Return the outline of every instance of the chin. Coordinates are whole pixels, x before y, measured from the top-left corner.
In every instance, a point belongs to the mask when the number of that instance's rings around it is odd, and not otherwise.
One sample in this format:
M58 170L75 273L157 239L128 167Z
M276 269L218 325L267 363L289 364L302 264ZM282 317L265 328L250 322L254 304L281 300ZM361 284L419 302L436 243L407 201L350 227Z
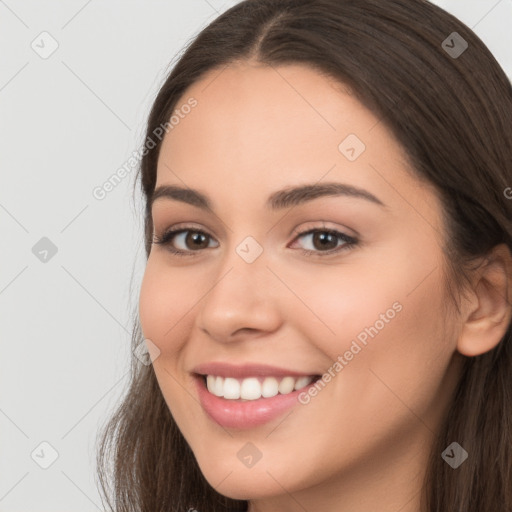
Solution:
M265 454L252 467L248 467L238 459L236 452L232 455L225 455L232 453L228 449L218 454L206 453L202 456L196 456L201 472L210 485L219 493L232 499L244 500L268 498L282 493L284 488L289 492L294 492L311 484L313 477L309 471L299 474L290 472L298 465L296 459L288 460L281 455L273 454L276 463L269 459L265 460ZM241 442L242 448L247 442ZM237 447L237 451L241 449ZM224 457L221 461L220 457Z
M219 493L231 499L243 500L268 498L282 492L282 487L276 483L276 479L282 485L287 488L286 483L279 477L274 480L265 470L253 468L248 470L239 470L231 472L221 473L217 468L204 472L201 467L203 474L210 485Z

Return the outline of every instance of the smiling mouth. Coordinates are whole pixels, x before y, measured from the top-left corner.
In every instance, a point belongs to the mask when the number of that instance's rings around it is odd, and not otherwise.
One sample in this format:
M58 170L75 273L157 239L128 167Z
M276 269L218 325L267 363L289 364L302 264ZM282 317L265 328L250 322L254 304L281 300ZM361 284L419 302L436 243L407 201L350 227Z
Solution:
M276 377L272 376L258 376L243 378L224 377L215 375L205 375L197 374L203 381L209 393L220 398L241 402L260 399L271 398L277 395L287 395L306 387L320 379L321 375L301 376L297 377L293 376Z

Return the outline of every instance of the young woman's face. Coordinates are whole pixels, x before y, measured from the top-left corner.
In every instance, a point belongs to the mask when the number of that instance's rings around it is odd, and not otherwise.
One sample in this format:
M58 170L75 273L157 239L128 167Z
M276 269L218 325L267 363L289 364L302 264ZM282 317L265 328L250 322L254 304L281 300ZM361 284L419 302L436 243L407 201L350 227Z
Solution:
M232 65L222 71L211 72L187 91L176 107L180 112L163 142L158 164L156 189L170 186L151 204L155 236L161 239L169 229L180 230L165 243L152 244L140 296L140 318L144 336L161 351L152 364L166 402L209 483L226 496L255 500L281 496L283 505L299 500L307 510L340 492L348 505L354 492L370 481L372 490L364 500L397 499L397 506L406 502L394 492L405 485L410 500L417 492L429 447L458 375L459 361L454 355L458 331L448 322L441 245L442 232L441 205L433 189L412 176L399 145L382 123L341 86L310 69L296 65L276 67ZM200 375L209 375L211 393ZM321 379L309 385L307 377Z

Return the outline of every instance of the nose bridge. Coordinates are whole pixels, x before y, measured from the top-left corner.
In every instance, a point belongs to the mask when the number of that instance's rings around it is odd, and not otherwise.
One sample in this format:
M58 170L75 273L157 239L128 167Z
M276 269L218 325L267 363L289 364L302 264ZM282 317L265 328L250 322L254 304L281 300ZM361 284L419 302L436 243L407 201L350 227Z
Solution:
M198 321L200 328L219 340L229 340L236 331L246 328L257 330L274 330L279 322L279 308L274 296L275 286L270 283L274 277L267 267L268 259L262 245L253 237L247 235L241 242L233 244L228 253L224 255L216 270L210 287L202 302L202 306L198 315Z
M269 287L262 286L271 275L266 266L268 262L263 246L252 236L248 236L238 243L233 244L219 265L215 281L209 295L211 299L226 301L230 303L235 299L239 301L239 306L252 304L256 305L261 300L269 301Z
M225 283L225 285L232 286L236 289L243 289L263 282L268 278L270 273L267 268L269 252L263 246L263 234L258 235L258 240L252 235L240 235L241 230L233 230L229 238L227 251L222 257L222 262L219 262L218 272L217 275L218 279L231 279L231 284ZM258 290L252 290L254 293ZM253 293L254 296L258 294Z

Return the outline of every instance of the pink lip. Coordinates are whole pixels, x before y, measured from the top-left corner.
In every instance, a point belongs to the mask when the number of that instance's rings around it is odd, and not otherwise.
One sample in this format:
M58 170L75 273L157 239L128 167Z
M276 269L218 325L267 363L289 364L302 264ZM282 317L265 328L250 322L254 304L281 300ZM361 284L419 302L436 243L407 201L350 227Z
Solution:
M224 377L240 378L273 376L278 377L291 376L296 377L318 375L315 373L301 373L291 370L283 368L261 364L250 364L236 365L220 362L214 362L197 365L191 372L203 375L212 375Z
M227 399L213 395L207 389L204 377L197 375L194 378L198 393L200 402L208 417L223 427L237 429L248 429L262 425L280 416L286 411L299 403L298 400L299 394L305 392L309 387L314 385L314 382L303 388L284 395L279 394L270 398L262 398L255 400L244 401Z

